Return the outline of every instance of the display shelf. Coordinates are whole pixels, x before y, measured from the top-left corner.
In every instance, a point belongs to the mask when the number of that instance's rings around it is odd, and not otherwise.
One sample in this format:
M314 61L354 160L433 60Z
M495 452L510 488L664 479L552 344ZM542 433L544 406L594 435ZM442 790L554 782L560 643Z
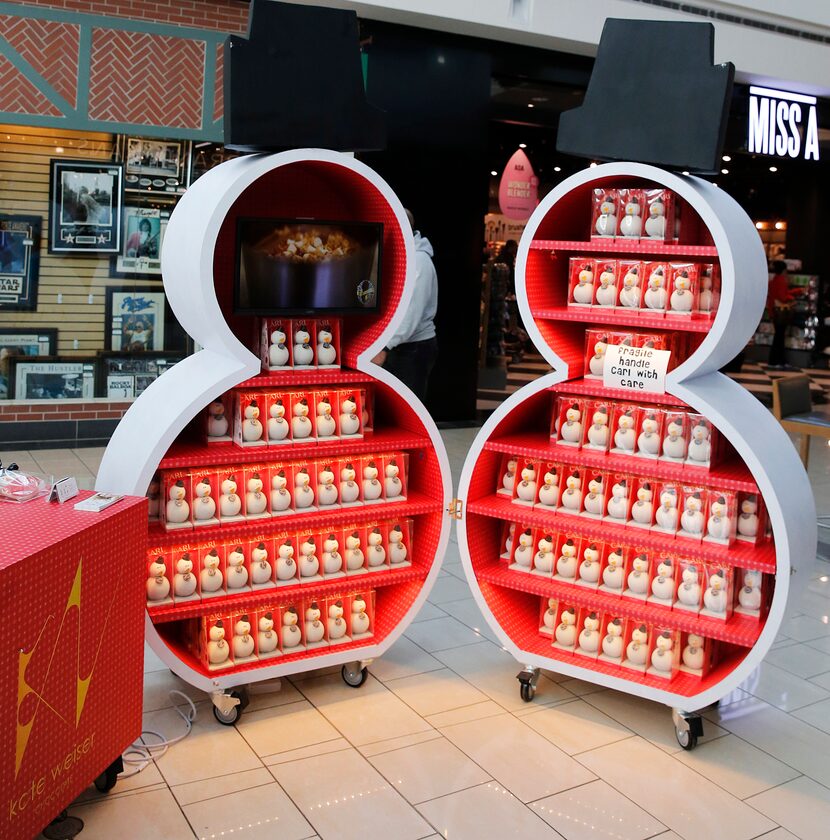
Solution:
M210 466L217 466L297 459L323 459L345 455L356 455L389 451L424 449L432 445L430 438L405 429L392 427L381 429L363 438L347 438L324 443L306 443L295 445L251 447L240 447L232 443L214 443L210 444L184 441L174 443L160 462L159 469L185 469L191 467L206 469Z
M666 316L650 314L648 310L631 310L596 307L575 307L561 306L557 307L534 308L533 312L534 318L556 321L579 322L590 324L638 327L657 330L705 333L711 329L712 318L691 318L676 316Z
M258 590L148 609L149 616L155 625L221 612L232 613L250 606L252 610L275 601L284 602L299 598L308 600L321 599L345 590L377 589L425 579L429 570L416 564L399 570L386 568L382 571L336 578L319 582Z
M625 402L637 401L642 404L650 404L683 408L688 408L687 404L677 397L669 393L642 393L632 390L603 387L602 380L596 379L575 378L558 383L548 389L554 392L580 396L594 397Z
M348 369L316 368L314 369L289 369L264 373L247 379L236 386L235 390L268 389L278 390L295 388L299 386L316 385L335 385L368 384L376 381L369 375L359 371Z
M647 624L699 635L741 647L752 647L763 629L764 621L734 613L729 619L724 621L687 612L612 595L525 572L510 570L505 563L491 563L476 569L476 579L490 584L548 598L555 598L570 605L589 608L600 612L637 620Z
M227 541L245 540L270 531L297 530L312 528L320 530L333 529L351 522L360 523L372 519L402 518L443 511L443 505L441 501L419 492L408 492L406 501L382 503L330 510L319 510L208 527L167 531L161 523L151 523L149 529L149 544L154 547L168 548L191 542L207 541L220 538Z
M534 239L528 244L531 250L597 253L612 253L696 258L703 257L718 259L717 248L713 245L700 245L681 243L667 243L645 239L641 240L637 239L631 240L616 238L614 239L567 240L552 240Z
M718 490L757 493L758 488L748 468L739 458L733 457L721 464L708 469L663 461L615 454L587 449L577 450L550 442L549 436L543 432L531 432L522 434L506 435L490 440L484 445L485 450L561 463L571 466L625 473L663 481L702 485Z
M467 513L520 523L528 527L548 528L552 531L572 532L591 539L612 544L635 545L643 550L680 554L696 561L759 571L772 574L776 573L777 568L774 545L770 544L757 547L744 542L736 542L730 547L664 535L654 531L631 527L557 511L553 512L514 504L504 497L495 494L467 504Z

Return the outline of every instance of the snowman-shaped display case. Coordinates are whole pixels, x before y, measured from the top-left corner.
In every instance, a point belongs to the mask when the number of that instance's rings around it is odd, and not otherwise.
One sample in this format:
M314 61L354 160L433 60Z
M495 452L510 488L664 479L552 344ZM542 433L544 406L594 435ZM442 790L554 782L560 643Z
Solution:
M372 453L394 453L399 464L405 463L406 492L376 505L289 513L278 517L224 522L210 530L210 538L231 545L259 536L360 527L370 520L407 522L407 560L373 578L372 631L335 647L282 646L282 656L256 656L217 672L191 652L186 629L210 613L280 616L291 604L322 602L335 594L349 604L354 594L366 591L367 578L357 579L351 591L342 578L309 583L291 580L259 590L221 594L207 602L189 600L156 607L146 617L147 641L167 666L192 685L213 694L216 717L223 723L235 722L242 710L238 695L228 694L237 685L342 663L344 681L355 686L365 681L367 662L383 654L402 633L425 600L436 578L449 535L450 470L442 439L424 407L404 385L370 361L390 338L408 307L414 280L414 242L402 205L390 188L373 170L350 156L325 150L297 150L278 154L239 157L210 170L187 191L170 217L162 260L165 292L182 326L202 348L154 383L129 409L108 446L97 479L98 490L144 495L156 472L174 469L201 475L207 470L233 470L239 479L238 494L249 492L241 483L249 464L265 465L259 476L270 476L270 462L309 459L357 463ZM340 337L341 368L263 370L258 353L262 325L257 317L234 312L237 222L241 217L314 219L370 222L382 225L380 307L366 314L306 313L310 319L342 317ZM233 404L233 394L311 391L316 387L337 394L374 389L373 434L302 445L285 444L272 456L263 449L205 442L200 424L205 408L221 398ZM172 547L182 536L151 522L151 544Z
M522 235L516 262L517 296L525 328L554 371L517 391L492 414L473 443L460 479L459 497L464 513L458 529L462 562L476 601L501 643L526 668L519 676L524 700L532 699L538 669L543 668L648 698L691 714L737 688L768 651L781 623L790 587L802 583L797 566L814 555L816 540L815 509L807 478L790 441L770 413L740 386L717 371L744 347L758 323L766 296L767 276L765 253L752 223L733 198L706 180L635 163L614 163L589 168L563 181L537 206ZM560 507L554 511L538 505L520 512L523 527L539 534L551 529L619 547L631 557L671 557L675 580L688 563L731 570L738 582L749 569L765 582L760 616L735 612L720 621L693 610L675 609L677 584L657 585L661 599L651 597L651 571L646 571L643 600L621 597L620 589L578 587L568 581L520 573L500 556L504 524L518 519L515 505L494 491L505 453L523 463L565 460L567 473L623 475L633 488L651 487L654 510L660 505L660 488L698 485L731 498L739 493L762 502L771 526L771 539L723 544L676 539L674 532L609 521L596 522ZM675 410L701 414L723 440L722 450L706 472L677 461L631 457L613 450L565 449L551 434L551 419L559 406L593 401L635 406L636 418ZM659 310L569 306L571 258L716 265L721 278L721 295L716 313L669 319ZM581 615L611 616L655 639L694 635L713 656L712 666L694 672L675 668L648 674L646 659L634 669L614 658L578 656L540 632L539 599L573 607ZM586 330L594 337L629 328L646 337L650 331L676 334L664 391L606 388L585 360ZM622 215L621 195L666 195L682 221L678 238L627 237L607 226L598 232L603 200ZM678 738L686 748L696 739L687 726L685 744L678 724ZM643 569L668 571L644 560Z

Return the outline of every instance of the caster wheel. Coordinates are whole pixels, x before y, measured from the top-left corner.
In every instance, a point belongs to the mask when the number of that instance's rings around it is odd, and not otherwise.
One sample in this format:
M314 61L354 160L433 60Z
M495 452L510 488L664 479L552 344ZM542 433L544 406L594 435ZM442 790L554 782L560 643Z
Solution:
M108 766L104 772L95 779L94 783L97 790L102 793L106 793L113 789L117 781L119 773L123 771L123 764L120 756L118 759Z
M345 665L341 669L341 675L344 682L347 685L354 688L358 688L364 684L368 676L368 669L365 667L356 672L352 671Z
M697 734L692 732L691 729L683 729L685 730L676 729L676 740L683 749L688 751L692 750L696 747L698 738Z
M529 683L524 682L520 684L520 693L521 699L525 702L531 702L535 695L535 688Z
M226 726L233 726L240 718L244 709L248 704L247 695L240 692L232 692L230 696L239 699L240 702L226 711L221 710L218 706L214 705L213 710L214 716L219 723Z

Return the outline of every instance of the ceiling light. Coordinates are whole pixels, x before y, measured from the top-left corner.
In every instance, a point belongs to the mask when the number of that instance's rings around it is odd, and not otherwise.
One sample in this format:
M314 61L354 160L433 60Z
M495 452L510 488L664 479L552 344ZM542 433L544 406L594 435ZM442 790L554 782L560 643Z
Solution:
M783 230L785 227L785 223L781 221L777 221L774 226L776 230Z
M561 172L561 167L559 166L555 166L554 169L555 172Z
M440 54L437 57L437 63L444 65L446 60L444 55Z
M764 223L759 221L755 223L755 227L759 230L763 230L765 226L765 224Z
M691 173L687 170L683 170L685 171L682 171L682 175L687 176L691 175L689 174Z
M729 174L729 170L725 168L724 167L721 171L721 173L725 175Z
M770 166L769 169L769 171L774 173L778 171L778 168L775 166Z
M55 147L55 152L59 154L61 154L64 152L64 148L62 146L59 146Z
M490 174L492 175L490 176L497 176L497 170L491 170Z
M528 103L527 106L529 108L533 108L536 106L532 103Z
M519 148L524 149L527 147L525 143L520 143L519 146Z
M599 165L595 162L591 162L589 166L591 167L589 168L595 168Z
M724 155L723 154L722 159L724 162L730 162L731 160L731 156L729 155Z

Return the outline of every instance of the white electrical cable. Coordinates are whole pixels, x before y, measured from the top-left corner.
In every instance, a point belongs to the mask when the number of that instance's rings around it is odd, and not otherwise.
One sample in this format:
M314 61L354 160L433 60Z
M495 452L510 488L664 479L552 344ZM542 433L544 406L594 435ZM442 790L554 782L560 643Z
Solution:
M185 733L167 740L164 735L154 730L143 730L139 740L126 748L122 755L122 760L126 770L119 775L119 779L124 779L136 775L142 771L155 759L162 757L167 751L169 747L181 741L189 735L197 715L196 707L192 699L182 692L177 690L171 690L168 696L178 695L186 701L190 708L184 707L173 703L173 708L185 723ZM158 739L157 743L147 744L143 742L147 736Z

